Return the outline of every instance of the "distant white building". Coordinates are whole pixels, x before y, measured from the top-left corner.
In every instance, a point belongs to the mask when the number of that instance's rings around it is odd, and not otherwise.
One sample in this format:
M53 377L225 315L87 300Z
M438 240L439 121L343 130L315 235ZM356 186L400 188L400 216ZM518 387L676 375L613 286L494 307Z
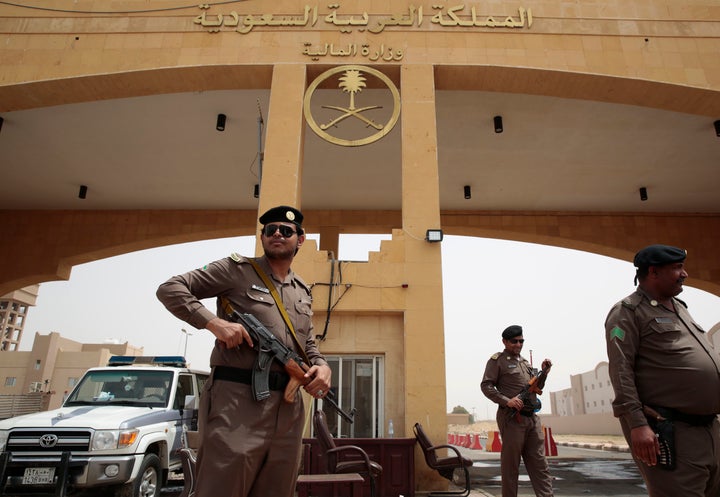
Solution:
M586 414L611 413L614 394L610 381L607 361L602 361L593 370L575 375L571 375L570 379L571 387L567 389L554 392L550 392L550 399L552 415L561 416L574 416Z
M550 393L550 404L552 416L576 416L588 414L612 413L612 402L615 398L609 376L608 361L599 362L593 370L575 375L571 375L570 380L571 388ZM708 330L708 335L715 348L720 350L720 322Z

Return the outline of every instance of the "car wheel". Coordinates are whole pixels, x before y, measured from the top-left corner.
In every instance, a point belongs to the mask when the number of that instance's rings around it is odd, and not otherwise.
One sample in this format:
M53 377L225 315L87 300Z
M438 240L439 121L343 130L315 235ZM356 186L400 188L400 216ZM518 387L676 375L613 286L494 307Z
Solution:
M162 484L162 472L160 460L155 454L146 454L142 462L137 478L124 486L116 493L116 497L159 497Z

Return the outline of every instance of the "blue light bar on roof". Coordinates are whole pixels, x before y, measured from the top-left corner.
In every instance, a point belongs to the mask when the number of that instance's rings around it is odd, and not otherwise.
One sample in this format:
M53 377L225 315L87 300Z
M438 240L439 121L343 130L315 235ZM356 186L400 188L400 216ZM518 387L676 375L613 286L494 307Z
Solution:
M187 366L186 359L182 356L112 356L108 362L108 366L146 365L185 367Z

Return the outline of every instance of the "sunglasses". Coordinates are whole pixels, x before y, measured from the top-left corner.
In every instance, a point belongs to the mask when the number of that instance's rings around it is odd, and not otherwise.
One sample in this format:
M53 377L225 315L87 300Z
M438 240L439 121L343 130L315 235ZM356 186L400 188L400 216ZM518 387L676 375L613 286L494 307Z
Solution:
M522 344L524 343L524 339L509 339L508 341L513 344L517 344L518 343Z
M266 237L270 237L274 235L278 229L282 237L289 238L296 234L296 231L292 229L292 227L284 225L273 224L269 224L263 227L263 232Z

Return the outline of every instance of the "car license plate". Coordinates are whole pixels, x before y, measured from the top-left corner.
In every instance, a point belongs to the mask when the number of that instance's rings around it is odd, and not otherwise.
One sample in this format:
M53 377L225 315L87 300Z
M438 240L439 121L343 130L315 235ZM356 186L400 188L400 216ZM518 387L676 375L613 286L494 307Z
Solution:
M53 484L55 468L38 468L32 467L25 469L22 481L22 484L26 485L39 484Z

